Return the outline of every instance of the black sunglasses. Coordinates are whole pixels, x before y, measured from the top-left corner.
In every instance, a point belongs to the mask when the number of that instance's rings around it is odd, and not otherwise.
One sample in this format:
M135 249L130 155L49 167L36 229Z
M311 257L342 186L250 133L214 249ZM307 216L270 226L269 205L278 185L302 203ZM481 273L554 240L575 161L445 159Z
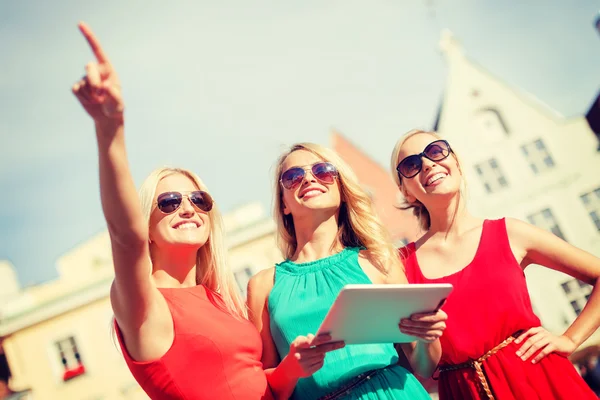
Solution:
M319 162L310 166L302 167L292 167L281 174L280 181L282 185L285 189L292 190L296 188L302 181L306 175L306 171L310 169L312 174L316 179L325 184L332 184L338 175L338 172L336 168L333 164L326 162Z
M438 140L427 145L422 153L408 156L403 159L396 167L400 180L403 177L409 179L417 175L422 169L423 163L422 158L424 157L435 162L443 160L448 157L452 150L448 142L444 140Z
M213 206L213 199L206 191L193 191L191 192L166 192L159 195L156 202L158 209L165 214L171 214L180 208L185 195L197 209L204 212L209 212Z

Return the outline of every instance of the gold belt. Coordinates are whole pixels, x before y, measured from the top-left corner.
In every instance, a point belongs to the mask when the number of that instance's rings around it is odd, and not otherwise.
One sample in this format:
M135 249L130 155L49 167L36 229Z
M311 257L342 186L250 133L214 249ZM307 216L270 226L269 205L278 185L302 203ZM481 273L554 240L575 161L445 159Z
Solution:
M495 400L488 381L482 366L483 362L490 357L495 354L500 350L507 346L517 338L523 331L519 331L512 335L480 357L478 359L459 364L442 366L439 367L440 374L447 371L456 370L467 368L473 368L475 371L482 388L487 396L491 400Z

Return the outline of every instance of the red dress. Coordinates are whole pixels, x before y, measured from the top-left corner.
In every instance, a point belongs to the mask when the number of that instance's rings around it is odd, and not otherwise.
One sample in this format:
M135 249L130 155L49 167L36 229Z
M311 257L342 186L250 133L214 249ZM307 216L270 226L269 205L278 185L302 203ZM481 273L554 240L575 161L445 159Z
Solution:
M172 316L175 336L172 346L160 359L147 362L138 362L132 359L124 346L123 338L115 321L117 336L126 362L134 377L150 398L163 400L260 400L273 400L260 359L262 354L262 342L259 334L252 323L246 320L238 320L217 306L218 298L201 285L195 287L180 289L159 289L167 301Z
M450 283L455 287L443 308L448 315L447 327L440 339L443 353L439 366L451 366L478 359L516 332L541 325L539 319L533 312L523 271L514 256L509 244L505 219L484 221L480 242L473 260L463 270L435 280L424 277L418 264L414 243L410 243L400 251L410 283ZM483 369L496 400L506 400L597 399L567 358L553 353L545 357L538 363L532 365L531 360L523 361L515 354L520 346L513 342L483 362ZM439 379L439 399L483 399L487 398L473 368L462 368L441 373Z

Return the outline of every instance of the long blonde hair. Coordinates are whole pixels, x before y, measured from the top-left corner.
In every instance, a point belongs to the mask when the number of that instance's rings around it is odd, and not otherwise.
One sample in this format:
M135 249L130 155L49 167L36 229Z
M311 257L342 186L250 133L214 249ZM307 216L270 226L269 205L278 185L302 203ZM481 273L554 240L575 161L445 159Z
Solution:
M273 214L277 225L277 243L284 256L289 259L295 254L298 245L292 216L283 214L283 189L279 181L282 173L283 162L291 153L301 150L307 151L315 155L324 161L332 163L338 169L338 181L341 193L342 203L340 207L338 222L338 238L341 244L346 247L365 247L374 261L374 266L386 275L392 266L402 268L397 252L392 243L390 235L377 216L372 200L359 183L358 179L349 165L345 162L333 151L317 144L311 143L299 143L291 146L291 148L280 156L276 165L274 179L275 193Z
M196 284L201 284L214 292L218 292L223 301L225 307L234 317L247 318L247 311L245 304L240 295L232 272L229 268L227 261L224 240L222 217L216 202L208 213L211 222L208 240L197 252L196 273ZM201 190L209 192L206 186L196 174L186 169L166 167L162 167L155 170L147 177L140 187L139 196L143 214L148 224L155 200L157 184L169 175L180 174L188 178Z
M431 220L429 212L425 206L420 201L416 200L412 203L409 203L406 199L406 190L403 186L402 181L396 169L399 162L399 156L401 148L408 139L419 134L427 134L432 136L439 140L443 139L437 132L413 129L402 136L396 144L392 152L390 165L393 178L404 197L404 204L401 204L398 208L405 210L412 209L413 215L415 215L419 222L420 227L425 231L428 231L431 225ZM453 149L451 154L456 160L459 170L461 170L461 163L459 158ZM463 199L466 188L466 181L463 176L461 191L460 194Z

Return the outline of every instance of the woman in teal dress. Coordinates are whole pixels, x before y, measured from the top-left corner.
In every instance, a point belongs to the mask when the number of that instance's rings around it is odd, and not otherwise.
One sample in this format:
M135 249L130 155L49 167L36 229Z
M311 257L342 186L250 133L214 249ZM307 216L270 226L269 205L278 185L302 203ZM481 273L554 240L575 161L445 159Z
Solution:
M320 343L327 340L313 336L339 292L345 284L394 283L407 283L395 249L386 231L376 215L370 198L361 187L351 169L332 151L315 144L296 144L281 157L277 165L274 213L278 227L278 245L287 259L273 268L262 271L251 279L248 289L250 317L260 331L263 342L263 363L268 372L277 365L277 379L270 378L294 399L430 399L414 375L398 364L399 357L393 344L348 345L344 347L324 348ZM440 311L434 314L413 316L399 325L401 331L420 338L415 343L403 344L402 348L415 372L427 377L431 375L441 356L439 339L445 326L446 315Z

